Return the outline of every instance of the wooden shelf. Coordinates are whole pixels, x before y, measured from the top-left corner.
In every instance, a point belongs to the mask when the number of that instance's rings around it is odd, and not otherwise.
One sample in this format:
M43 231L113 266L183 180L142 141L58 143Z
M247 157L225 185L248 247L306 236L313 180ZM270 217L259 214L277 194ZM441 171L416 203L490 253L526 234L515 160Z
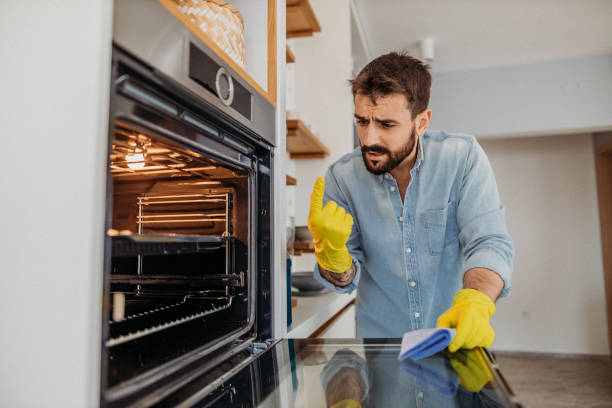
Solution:
M286 149L292 159L321 158L329 155L329 151L325 145L306 127L302 121L298 120L287 120L287 138Z
M308 0L287 0L286 5L286 37L289 38L312 36L314 32L320 32L321 28L310 4Z
M287 175L286 176L286 185L290 186L294 186L297 185L297 179L291 176Z
M286 46L286 63L294 63L296 60L295 56L289 46Z
M315 253L314 242L311 241L307 242L299 241L295 241L293 245L294 255L297 256L301 255L303 253Z

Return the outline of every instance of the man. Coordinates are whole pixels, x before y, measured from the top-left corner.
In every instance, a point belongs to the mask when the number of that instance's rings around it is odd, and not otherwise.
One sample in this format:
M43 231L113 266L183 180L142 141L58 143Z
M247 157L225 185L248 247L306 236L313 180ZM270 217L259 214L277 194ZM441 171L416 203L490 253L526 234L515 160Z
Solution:
M355 119L361 147L331 165L323 179L318 179L313 190L308 224L315 241L315 278L336 292L349 293L359 286L357 305L357 337L400 337L407 331L432 327L456 327L457 333L449 348L451 352L463 347L490 346L495 334L488 321L495 311L495 301L509 293L514 250L512 241L508 234L494 176L486 155L473 136L427 131L432 115L428 107L431 78L428 67L412 57L397 53L388 53L370 62L351 83L355 107Z

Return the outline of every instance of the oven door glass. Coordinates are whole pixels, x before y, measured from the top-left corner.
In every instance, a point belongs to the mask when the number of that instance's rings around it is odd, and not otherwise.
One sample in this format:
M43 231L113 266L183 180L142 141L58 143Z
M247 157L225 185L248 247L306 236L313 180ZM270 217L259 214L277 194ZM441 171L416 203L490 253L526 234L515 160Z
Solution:
M426 359L398 361L401 339L291 339L282 341L244 366L231 377L211 387L209 382L223 374L211 372L162 401L162 405L194 407L398 407L520 407L513 392L503 377L492 355L486 349L460 350L455 353L441 352Z

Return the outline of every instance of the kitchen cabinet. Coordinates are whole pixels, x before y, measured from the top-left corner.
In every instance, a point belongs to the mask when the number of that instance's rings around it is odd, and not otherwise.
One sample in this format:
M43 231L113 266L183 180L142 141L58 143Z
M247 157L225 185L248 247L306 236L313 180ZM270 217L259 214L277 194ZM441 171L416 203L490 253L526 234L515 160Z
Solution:
M103 308L110 299L103 299L105 244L108 227L105 223L109 140L109 96L111 89L111 55L114 23L123 16L112 17L120 2L129 7L150 6L163 7L156 1L123 1L93 0L89 2L68 0L57 5L14 2L0 14L3 28L15 46L7 49L1 77L12 79L5 83L2 109L7 115L1 123L4 146L12 152L2 165L5 174L12 174L1 181L3 193L12 198L3 201L3 213L12 215L2 220L3 271L10 271L0 297L6 307L0 308L3 325L1 368L0 406L99 406L101 389L107 380L100 377L104 364L101 349ZM283 121L275 120L278 140L285 137L283 102L277 98L276 11L281 1L248 1L231 1L238 7L243 3L264 4L264 24L260 26L264 42L250 42L251 49L261 54L261 60L252 59L245 70L236 69L241 79L281 110ZM176 45L164 43L167 26L153 26L160 33L159 40L172 57L175 50L182 51L183 40ZM276 303L284 291L276 289L269 297ZM32 237L38 237L40 245L35 248L31 245ZM274 265L278 268L280 257L276 251ZM220 51L218 57L231 66ZM275 172L274 180L285 181ZM273 17L268 28L268 14ZM250 13L242 13L248 20ZM273 130L268 136L274 140ZM281 337L278 329L274 336Z
M171 0L157 0L171 13L186 26L203 42L221 58L248 83L252 86L273 105L277 105L277 45L276 14L277 0L252 1L248 0L234 0L230 2L241 14L245 23L245 37L247 57L246 68L241 67L228 55L205 33L201 30L196 21L191 19L179 9L178 4ZM267 52L261 53L262 47Z

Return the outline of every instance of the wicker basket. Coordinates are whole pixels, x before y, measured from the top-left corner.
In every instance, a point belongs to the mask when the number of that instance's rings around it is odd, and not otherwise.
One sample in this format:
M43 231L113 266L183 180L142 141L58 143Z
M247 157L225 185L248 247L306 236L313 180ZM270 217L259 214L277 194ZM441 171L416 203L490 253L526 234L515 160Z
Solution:
M218 46L241 67L246 69L245 47L244 36L244 21L238 10L224 0L170 0L177 6L178 10L184 14L193 22Z

